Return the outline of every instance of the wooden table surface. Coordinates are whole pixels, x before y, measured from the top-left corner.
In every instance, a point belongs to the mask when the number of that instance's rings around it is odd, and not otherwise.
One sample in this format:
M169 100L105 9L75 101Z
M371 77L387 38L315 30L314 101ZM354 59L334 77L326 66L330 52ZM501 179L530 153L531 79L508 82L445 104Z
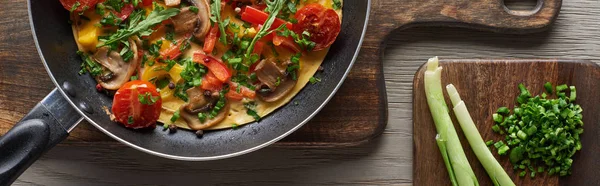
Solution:
M561 14L553 27L547 32L528 35L513 35L499 34L454 28L414 28L393 33L390 37L385 53L384 68L389 104L389 123L383 135L370 143L355 147L328 149L316 149L269 147L250 154L230 159L207 162L185 162L165 159L152 156L122 145L105 144L85 145L60 145L51 150L32 166L16 181L15 185L189 185L405 185L411 185L413 148L412 133L412 82L415 71L428 58L436 55L442 58L554 58L587 59L600 64L600 3L596 0L569 0L564 2ZM0 24L7 25L0 29L0 41L16 45L31 45L31 55L37 56L32 43L16 43L19 37L31 37L29 30L11 30L11 26L28 23L15 23L11 17L0 17ZM12 118L21 118L34 104L16 104L12 109L0 111L0 122L13 122ZM26 99L41 100L53 87L49 79L40 82L24 81L32 84L20 86L32 86L40 92L29 92ZM23 61L25 68L19 68L19 73L27 73L32 70L44 70L40 61ZM13 54L7 44L3 43L0 48L0 60L20 57ZM18 0L19 4L16 9L4 10L14 12L13 16L27 16L25 0ZM2 73L12 69L0 69L0 82L18 81L9 77ZM0 85L0 90L18 93L19 86L9 87ZM10 97L0 97L0 104L10 104ZM79 127L90 129L89 123ZM4 132L9 129L1 128Z

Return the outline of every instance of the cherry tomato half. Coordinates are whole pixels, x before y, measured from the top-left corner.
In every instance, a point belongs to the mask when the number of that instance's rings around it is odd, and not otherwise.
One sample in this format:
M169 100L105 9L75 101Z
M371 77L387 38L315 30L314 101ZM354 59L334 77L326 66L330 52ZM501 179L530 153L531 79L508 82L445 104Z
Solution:
M322 50L330 46L335 40L339 34L341 27L339 16L333 9L328 9L319 4L316 3L307 5L296 12L295 17L298 21L298 23L293 25L293 29L296 33L301 34L305 31L307 31L311 34L309 39L317 44L313 49L313 51L317 51Z
M89 9L94 8L94 7L98 2L98 0L60 0L61 3L65 9L70 11L74 5L77 3L75 2L79 2L79 6L73 11L77 12L82 12L85 8L86 6L88 10Z
M112 111L116 119L116 121L124 125L125 127L137 129L139 128L154 127L160 114L162 103L160 95L157 91L155 86L149 82L140 80L136 80L125 83L121 88L120 87L114 96L113 100Z

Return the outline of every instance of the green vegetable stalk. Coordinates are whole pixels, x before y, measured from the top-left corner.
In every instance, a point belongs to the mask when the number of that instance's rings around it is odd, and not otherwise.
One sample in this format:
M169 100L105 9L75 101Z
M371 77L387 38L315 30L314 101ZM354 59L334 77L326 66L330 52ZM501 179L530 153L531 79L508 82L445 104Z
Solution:
M438 67L438 57L430 58L427 64L427 70L424 75L424 86L428 104L438 133L436 139L439 148L443 158L450 177L451 182L455 186L479 185L476 177L466 157L453 124L450 118L449 111L445 102L442 90L441 81L441 73L442 67Z
M453 110L458 121L467 139L475 154L487 172L495 186L513 186L515 185L510 178L503 168L494 157L491 152L487 147L475 125L464 102L462 101L458 92L452 84L448 84L446 88L454 107ZM508 110L505 106L504 109L499 109L499 111L504 111L508 112Z

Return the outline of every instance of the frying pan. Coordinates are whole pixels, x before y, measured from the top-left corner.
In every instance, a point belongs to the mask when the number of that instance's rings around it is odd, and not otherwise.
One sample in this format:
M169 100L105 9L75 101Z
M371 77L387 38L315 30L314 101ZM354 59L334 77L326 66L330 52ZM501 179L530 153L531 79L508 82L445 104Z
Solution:
M288 104L257 122L245 125L234 130L230 129L206 132L200 140L192 131L180 130L175 133L170 133L159 127L153 129L137 130L128 129L110 120L105 110L111 108L112 98L95 90L95 79L87 74L79 75L81 60L76 53L77 47L72 35L71 25L68 24L69 14L57 0L28 0L30 24L38 52L46 69L56 88L38 104L20 121L0 139L0 185L9 185L28 167L45 152L66 138L76 125L84 119L112 138L134 148L147 153L171 159L194 161L214 160L241 155L259 149L275 142L296 130L314 116L331 98L344 80L358 54L366 28L370 6L370 0L350 0L344 1L342 28L337 40L332 46L323 64L327 72L323 74L318 88L308 85L290 101L301 101L304 107Z

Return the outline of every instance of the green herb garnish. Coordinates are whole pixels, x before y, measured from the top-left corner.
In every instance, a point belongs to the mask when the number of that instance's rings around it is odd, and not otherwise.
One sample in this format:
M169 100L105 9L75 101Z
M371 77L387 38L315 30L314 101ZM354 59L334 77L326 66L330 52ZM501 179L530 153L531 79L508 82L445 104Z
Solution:
M117 42L135 34L138 34L142 36L146 36L150 35L153 31L151 27L162 22L163 21L172 17L178 14L179 10L175 8L166 9L162 10L158 8L150 13L145 19L141 18L143 17L142 10L136 11L130 16L130 22L128 27L124 29L120 29L114 34L109 37L104 43L99 45L99 47L109 45L113 43Z
M152 105L156 103L159 99L161 97L157 96L152 96L150 92L146 92L145 94L138 94L138 101L142 104L148 105Z
M251 116L256 120L254 121L258 121L262 118L257 114L256 109L256 103L254 102L248 102L250 103L245 103L244 106L247 110L247 112L246 113Z
M572 156L581 149L580 135L583 133L582 108L578 105L574 103L576 97L575 86L560 85L555 87L557 94L557 98L546 98L543 96L532 96L523 84L519 84L520 93L517 99L517 104L513 110L513 115L508 115L510 112L500 109L493 115L506 115L503 119L494 118L494 121L502 127L492 128L495 132L507 135L505 149L510 148L509 158L512 164L516 167L523 170L519 176L525 176L527 169L532 172L530 176L534 177L536 169L533 167L538 166L537 171L541 173L544 169L542 166L548 167L548 174L558 174L562 176L571 174ZM549 82L544 84L545 92L552 93L552 86ZM571 89L570 97L567 97L564 90ZM498 149L498 154L505 154L507 150Z

